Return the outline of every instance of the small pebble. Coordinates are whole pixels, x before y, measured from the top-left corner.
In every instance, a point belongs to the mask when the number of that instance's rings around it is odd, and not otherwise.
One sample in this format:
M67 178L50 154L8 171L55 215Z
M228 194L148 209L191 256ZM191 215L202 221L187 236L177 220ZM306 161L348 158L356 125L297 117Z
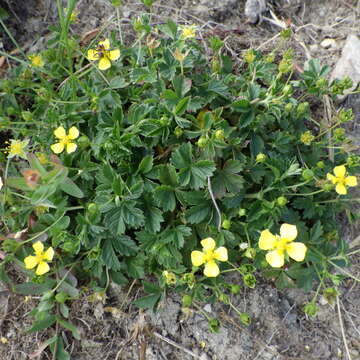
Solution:
M324 48L327 49L335 49L337 48L337 44L336 40L329 38L327 38L322 41L320 45Z

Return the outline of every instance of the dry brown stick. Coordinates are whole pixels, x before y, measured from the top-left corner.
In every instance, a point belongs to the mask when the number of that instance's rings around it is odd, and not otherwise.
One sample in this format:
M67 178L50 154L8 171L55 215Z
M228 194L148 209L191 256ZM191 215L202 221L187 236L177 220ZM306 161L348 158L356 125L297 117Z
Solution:
M348 360L352 360L347 343L346 338L343 322L340 309L340 305L339 296L336 297L337 305L338 315L340 326L341 331L344 344L348 359Z
M191 351L183 347L172 340L156 332L154 332L153 335L165 342L166 342L171 345L178 349L179 349L196 359L200 359L200 357Z

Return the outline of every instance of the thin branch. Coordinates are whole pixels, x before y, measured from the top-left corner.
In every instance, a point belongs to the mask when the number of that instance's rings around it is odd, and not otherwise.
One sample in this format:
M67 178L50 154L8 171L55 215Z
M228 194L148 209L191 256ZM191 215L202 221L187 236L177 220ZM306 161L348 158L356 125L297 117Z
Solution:
M221 229L221 213L216 201L212 190L210 177L208 177L208 190L210 194L211 198L217 213L218 217L218 231L222 230Z

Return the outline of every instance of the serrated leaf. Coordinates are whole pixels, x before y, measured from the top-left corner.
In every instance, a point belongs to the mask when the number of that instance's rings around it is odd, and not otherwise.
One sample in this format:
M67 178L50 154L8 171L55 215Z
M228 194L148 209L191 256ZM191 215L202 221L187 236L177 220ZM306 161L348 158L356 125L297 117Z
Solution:
M175 40L175 39L177 35L177 25L174 21L170 20L168 20L166 24L160 25L158 27L160 31L161 31L172 39Z
M185 213L186 220L191 224L198 224L205 220L210 214L211 212L210 208L208 203L207 203L203 205L196 205L187 210Z
M154 206L152 206L148 203L146 203L146 207L144 209L145 226L145 230L149 231L153 233L160 231L161 225L161 224L164 220L162 213L159 209Z
M161 242L165 244L170 244L174 246L179 249L183 247L185 242L185 237L187 237L191 235L191 228L188 227L184 225L178 225L177 227L165 230L161 235Z
M110 88L114 89L125 88L128 84L125 80L125 79L119 76L118 76L111 79L110 84Z
M187 109L188 104L191 98L192 97L188 96L180 100L175 107L173 113L177 116L181 116Z
M136 244L129 236L125 235L121 235L114 238L112 240L112 244L114 248L120 255L127 256L131 256L137 253L138 248Z
M121 269L121 265L117 257L113 247L111 239L106 239L103 244L102 249L102 258L107 267L116 271Z
M175 90L176 96L181 99L182 98L190 91L192 84L192 80L184 77L185 76L175 76L173 80L173 86Z
M143 254L138 253L136 257L129 258L125 258L125 263L127 270L128 275L133 278L144 278L145 275L144 270L144 264L145 260Z
M223 81L215 79L212 79L208 84L207 90L211 92L213 92L224 97L226 97L230 96L229 90L228 86L223 83Z
M60 189L66 193L74 197L79 198L83 198L84 196L84 194L80 188L69 178L65 178L65 179L60 185Z
M153 166L153 156L151 155L146 155L141 161L138 168L138 172L143 173L141 174L145 174L149 172L150 172Z
M176 206L176 201L174 193L174 189L170 186L166 185L161 185L156 188L154 194L154 198L157 204L165 211L174 211Z
M178 176L174 167L174 166L173 166L169 164L165 165L161 165L159 168L159 175L158 177L161 183L167 185L174 187L178 185Z

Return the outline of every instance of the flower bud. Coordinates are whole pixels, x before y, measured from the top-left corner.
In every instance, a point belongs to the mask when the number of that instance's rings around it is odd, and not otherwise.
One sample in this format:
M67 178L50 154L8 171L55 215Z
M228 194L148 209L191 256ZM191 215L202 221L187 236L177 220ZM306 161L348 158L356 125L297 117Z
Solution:
M302 173L302 178L305 180L310 180L314 178L314 174L312 170L308 169L304 169Z
M322 161L318 161L316 165L319 169L323 169L325 167L325 163Z
M174 134L178 139L181 135L182 137L183 131L179 126L178 126L177 126L174 131Z
M203 148L207 145L208 141L206 137L202 136L202 138L201 136L197 142L198 147Z
M286 205L288 201L284 196L281 196L277 198L277 204L281 207L282 207Z
M224 140L224 131L221 129L217 129L219 130L216 130L215 134L215 138L218 140Z
M226 230L229 230L231 226L231 221L227 219L225 219L222 223L222 228Z
M232 294L237 295L235 294L239 294L241 289L240 285L236 284L232 285L230 290Z
M242 217L246 215L246 209L242 208L240 208L238 212L239 217Z
M182 298L182 306L188 308L186 307L190 307L192 304L192 300L193 302L192 296L188 295L184 295Z
M266 155L262 153L258 153L260 154L257 154L256 158L256 162L261 163L265 161L266 159Z

